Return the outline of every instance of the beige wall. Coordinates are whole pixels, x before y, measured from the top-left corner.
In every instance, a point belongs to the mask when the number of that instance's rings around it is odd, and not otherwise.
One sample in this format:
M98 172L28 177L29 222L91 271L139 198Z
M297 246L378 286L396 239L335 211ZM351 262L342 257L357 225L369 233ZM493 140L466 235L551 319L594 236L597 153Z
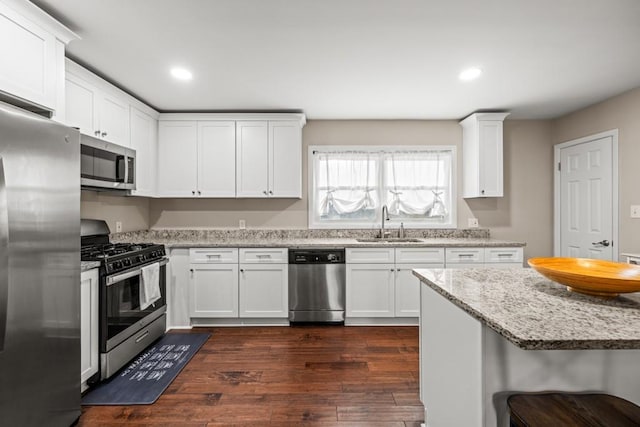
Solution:
M640 219L630 219L630 205L640 205L640 192L638 185L640 178L640 87L618 96L554 120L552 124L552 137L555 144L560 143L609 130L618 129L619 167L619 244L616 252L640 252Z
M103 219L108 223L109 227L112 232L116 232L116 221L122 221L122 231L131 231L149 229L149 202L147 198L114 196L105 193L90 191L82 191L81 196L81 218L90 219Z
M309 145L452 145L458 146L458 182L461 182L461 145L462 131L457 121L318 121L310 120L303 130L303 194L302 200L288 199L148 199L113 197L89 193L83 196L83 216L90 213L92 217L104 216L115 231L115 220L122 220L124 230L152 228L215 228L238 227L238 219L245 219L248 228L306 228L308 223L307 200L307 161ZM505 197L497 199L457 199L458 227L465 228L469 217L478 217L481 227L490 229L494 238L527 242L525 256L550 256L552 252L552 228L553 158L550 121L516 121L506 120L504 128Z

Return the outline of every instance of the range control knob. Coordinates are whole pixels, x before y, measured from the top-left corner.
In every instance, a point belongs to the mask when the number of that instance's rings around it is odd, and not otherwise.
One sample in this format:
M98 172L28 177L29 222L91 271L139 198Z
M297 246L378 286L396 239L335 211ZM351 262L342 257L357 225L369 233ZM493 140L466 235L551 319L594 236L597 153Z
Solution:
M123 261L123 265L126 266L130 266L131 264L131 260L127 258L128 259L124 259Z
M335 261L337 260L337 256L334 254L328 254L327 256L327 260L330 261Z

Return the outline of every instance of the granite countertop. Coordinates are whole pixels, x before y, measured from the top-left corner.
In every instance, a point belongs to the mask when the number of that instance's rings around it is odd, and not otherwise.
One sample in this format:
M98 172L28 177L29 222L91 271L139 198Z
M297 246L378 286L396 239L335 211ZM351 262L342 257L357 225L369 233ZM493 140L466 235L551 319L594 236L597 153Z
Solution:
M97 268L100 266L100 261L81 261L81 272L84 272L92 269Z
M475 269L418 269L413 272L422 282L483 323L519 347L528 350L579 349L640 349L640 293L625 294L610 300L601 299L567 291L566 287L551 281L530 268L512 269L479 268Z
M431 247L523 247L526 243L491 239L487 230L474 229L472 230L433 230L408 232L406 237L420 240L416 242L389 241L361 242L357 240L361 238L369 239L373 237L373 230L248 230L153 230L111 234L111 241L118 242L163 244L169 248L210 247L278 247L294 248L315 247Z

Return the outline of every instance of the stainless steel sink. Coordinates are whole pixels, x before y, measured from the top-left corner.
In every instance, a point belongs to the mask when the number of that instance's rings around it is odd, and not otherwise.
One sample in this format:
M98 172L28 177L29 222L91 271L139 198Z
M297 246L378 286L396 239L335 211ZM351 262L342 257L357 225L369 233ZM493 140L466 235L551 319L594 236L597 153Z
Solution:
M412 243L417 243L422 241L421 239L413 238L360 238L355 240L359 242L366 243L409 243L414 242Z

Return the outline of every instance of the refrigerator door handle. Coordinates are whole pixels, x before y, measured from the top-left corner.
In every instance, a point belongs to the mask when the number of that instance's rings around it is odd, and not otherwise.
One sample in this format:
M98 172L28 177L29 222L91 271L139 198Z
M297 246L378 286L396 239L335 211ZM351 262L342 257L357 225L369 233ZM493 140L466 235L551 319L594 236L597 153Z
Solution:
M7 192L4 168L4 159L0 156L0 351L4 350L7 323L8 299L8 286L9 282L8 259L9 255L8 238L8 213Z

